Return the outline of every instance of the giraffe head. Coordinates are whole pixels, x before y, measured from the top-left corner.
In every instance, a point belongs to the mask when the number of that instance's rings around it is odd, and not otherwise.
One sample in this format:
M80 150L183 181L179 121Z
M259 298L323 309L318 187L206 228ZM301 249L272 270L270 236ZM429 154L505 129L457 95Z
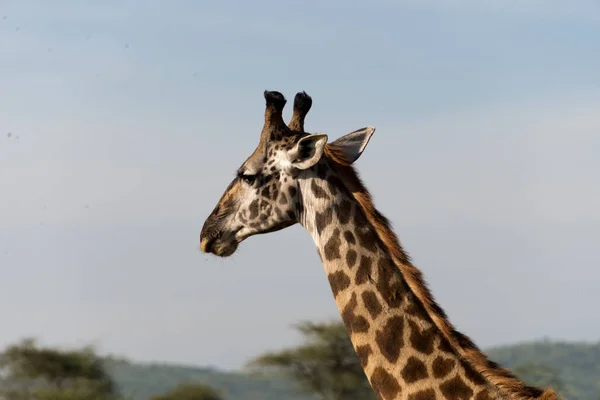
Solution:
M328 139L326 134L311 134L304 132L304 119L312 105L312 98L303 92L296 94L294 102L294 113L288 126L284 121L281 113L287 101L281 93L265 91L266 108L263 128L257 148L242 164L237 171L237 175L229 185L212 212L205 222L200 235L200 247L202 251L224 257L232 255L242 241L251 236L280 230L300 222L304 209L299 184L300 180L313 178L317 178L317 164L327 168L327 164L321 162ZM374 128L368 127L345 135L332 143L343 153L346 160L353 162L359 158L374 132Z

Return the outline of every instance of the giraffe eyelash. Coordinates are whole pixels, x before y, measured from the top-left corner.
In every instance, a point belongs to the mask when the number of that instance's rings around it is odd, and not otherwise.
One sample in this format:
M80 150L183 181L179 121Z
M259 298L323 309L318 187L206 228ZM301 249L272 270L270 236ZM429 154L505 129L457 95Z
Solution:
M249 185L253 185L256 181L258 175L256 174L246 174L242 172L239 172L238 174L238 178L245 182Z

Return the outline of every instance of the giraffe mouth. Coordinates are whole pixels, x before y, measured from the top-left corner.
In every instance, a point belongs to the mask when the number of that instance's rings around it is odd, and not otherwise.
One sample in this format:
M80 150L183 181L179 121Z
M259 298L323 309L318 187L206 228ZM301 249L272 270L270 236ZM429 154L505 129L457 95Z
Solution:
M202 236L200 246L201 250L206 253L210 253L220 257L229 257L237 250L239 243L238 239L236 239L236 232L227 233L219 232L213 232Z
M240 243L252 236L260 235L278 231L286 228L295 224L297 221L287 221L262 231L257 231L251 228L241 227L233 231L226 231L226 232L214 230L203 231L201 235L200 249L205 253L209 253L221 257L229 257L236 251Z

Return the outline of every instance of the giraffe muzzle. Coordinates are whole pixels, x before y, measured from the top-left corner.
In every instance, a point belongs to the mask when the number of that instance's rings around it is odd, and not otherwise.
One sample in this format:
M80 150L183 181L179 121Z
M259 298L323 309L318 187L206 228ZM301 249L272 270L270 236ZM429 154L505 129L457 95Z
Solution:
M236 232L231 232L221 229L220 223L216 223L212 216L205 222L205 223L201 231L200 238L200 248L203 253L210 253L222 257L227 257L233 254L237 249L238 245L238 241L236 238Z
M201 251L205 253L209 253L221 257L227 257L233 254L237 249L238 243L234 235L228 235L230 234L223 235L219 233L214 233L214 234L203 236L201 234L200 247Z

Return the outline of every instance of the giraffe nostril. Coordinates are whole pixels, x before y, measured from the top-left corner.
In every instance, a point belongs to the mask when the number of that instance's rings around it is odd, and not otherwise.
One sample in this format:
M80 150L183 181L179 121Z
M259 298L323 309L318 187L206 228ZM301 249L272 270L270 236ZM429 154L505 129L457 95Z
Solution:
M214 245L214 241L219 238L220 235L219 228L213 213L205 222L201 230L200 235L200 247L203 252L211 252L212 246Z

